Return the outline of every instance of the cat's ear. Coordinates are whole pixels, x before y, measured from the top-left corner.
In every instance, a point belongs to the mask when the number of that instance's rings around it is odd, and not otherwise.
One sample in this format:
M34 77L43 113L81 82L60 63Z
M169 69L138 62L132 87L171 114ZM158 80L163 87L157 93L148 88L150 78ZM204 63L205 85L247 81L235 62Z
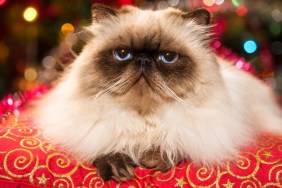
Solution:
M210 22L210 15L209 11L205 10L207 9L201 8L190 12L184 13L183 16L184 19L191 19L195 20L196 23L200 25L208 25Z
M92 22L94 23L98 23L113 16L117 16L118 15L118 11L112 8L105 5L99 4L94 4L92 7Z

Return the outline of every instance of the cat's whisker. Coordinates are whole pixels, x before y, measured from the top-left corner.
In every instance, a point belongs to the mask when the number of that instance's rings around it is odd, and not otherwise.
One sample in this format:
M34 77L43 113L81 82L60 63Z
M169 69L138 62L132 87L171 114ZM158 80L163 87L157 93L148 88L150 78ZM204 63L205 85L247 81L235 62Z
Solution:
M106 89L103 89L96 94L94 98L94 101L98 101L100 99L104 96L110 93L112 93L121 89L125 86L127 85L128 81L120 80L121 76L118 77L112 80L105 85L111 84L109 85L111 86L106 87L108 86L103 87ZM116 81L117 80L119 81Z
M103 96L107 94L113 90L113 88L117 87L118 83L119 84L121 76L118 77L110 81L103 87L102 88L93 98L95 99L93 100L98 100L98 99L103 97ZM116 81L117 80L119 81Z
M184 106L187 106L187 103L176 94L164 81L161 77L161 81L163 81L159 83L158 86L170 96L178 102Z

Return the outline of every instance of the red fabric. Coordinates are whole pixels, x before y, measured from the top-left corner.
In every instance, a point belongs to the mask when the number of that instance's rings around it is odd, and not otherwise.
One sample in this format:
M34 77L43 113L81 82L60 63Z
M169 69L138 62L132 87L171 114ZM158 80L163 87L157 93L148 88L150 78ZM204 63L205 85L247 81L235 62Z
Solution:
M91 187L149 187L200 187L204 186L215 187L264 187L282 187L282 137L267 135L262 135L258 140L257 144L247 148L243 149L242 154L237 160L229 163L223 167L212 167L208 169L202 167L198 167L188 162L180 164L175 168L166 173L157 172L153 170L149 170L139 167L135 169L136 177L130 181L122 183L118 183L113 180L104 183L97 175L96 169L90 164L85 164L70 158L67 154L45 141L41 133L32 125L32 121L30 117L30 111L22 111L18 117L11 115L4 123L0 124L0 187L14 188L57 187L71 187L75 188L82 187L86 188Z

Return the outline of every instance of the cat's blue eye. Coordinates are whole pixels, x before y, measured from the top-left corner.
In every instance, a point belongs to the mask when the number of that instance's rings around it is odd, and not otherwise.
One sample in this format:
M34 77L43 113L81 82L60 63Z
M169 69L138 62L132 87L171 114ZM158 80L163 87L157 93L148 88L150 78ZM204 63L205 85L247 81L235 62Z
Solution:
M170 64L176 62L176 61L178 58L178 54L174 52L161 52L163 53L159 54L159 61L160 59L163 63L167 64Z
M113 50L113 56L119 61L124 61L131 60L133 57L133 55L131 51L127 49L117 49Z

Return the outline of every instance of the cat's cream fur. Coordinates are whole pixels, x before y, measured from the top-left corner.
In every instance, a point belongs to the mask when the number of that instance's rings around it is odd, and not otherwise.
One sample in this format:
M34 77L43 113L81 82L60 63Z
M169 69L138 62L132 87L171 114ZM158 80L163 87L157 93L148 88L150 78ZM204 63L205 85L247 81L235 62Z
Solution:
M279 108L275 101L271 89L249 74L237 69L228 62L214 55L203 42L207 39L208 31L207 26L197 24L192 18L179 28L179 19L171 19L168 13L181 11L173 9L157 11L134 9L131 13L119 15L119 19L114 18L106 19L102 22L93 24L89 29L95 37L89 41L84 49L71 66L69 72L65 74L56 87L41 100L37 112L36 123L53 143L57 143L70 152L86 161L91 161L100 156L111 153L120 152L128 154L137 164L143 153L153 147L160 147L161 151L166 153L169 159L173 164L176 157L183 160L190 159L195 162L209 164L220 163L237 155L241 147L249 144L261 130L282 135L282 116ZM97 96L98 91L94 84L100 82L101 77L94 67L91 76L84 70L96 65L93 62L100 48L113 45L114 37L123 33L145 35L152 30L157 30L161 27L166 36L173 38L176 49L178 44L181 51L188 52L193 58L197 64L197 78L193 83L193 91L187 91L187 94L168 100L151 91L143 97L130 90L118 97L109 93ZM136 110L138 105L151 110L147 113ZM82 82L93 84L91 88L84 87Z

